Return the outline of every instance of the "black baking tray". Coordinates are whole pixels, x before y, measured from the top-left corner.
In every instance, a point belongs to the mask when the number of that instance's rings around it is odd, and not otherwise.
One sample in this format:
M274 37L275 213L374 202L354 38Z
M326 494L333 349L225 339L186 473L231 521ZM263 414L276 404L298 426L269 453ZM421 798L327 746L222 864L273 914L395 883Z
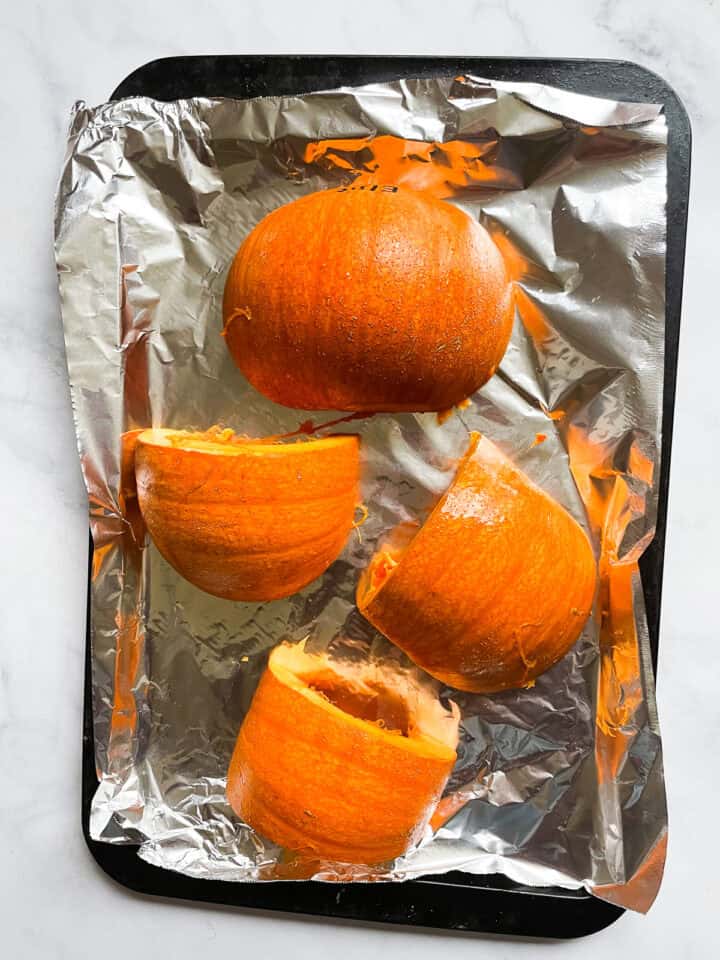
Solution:
M666 288L666 342L659 505L655 537L640 561L654 669L657 661L665 536L688 203L691 139L690 123L680 99L661 77L636 64L625 61L452 57L242 56L167 57L141 66L119 84L111 99L145 95L160 100L199 97L247 97L293 94L407 77L470 74L491 79L544 83L595 96L663 104L669 127ZM585 936L612 924L625 911L583 892L521 886L501 876L477 877L459 872L400 883L336 884L307 881L260 883L235 883L194 879L157 868L138 859L134 845L110 845L89 838L89 805L98 784L95 765L90 674L90 604L88 595L83 752L82 829L91 854L105 873L135 892L163 897L375 923L400 924L525 937L563 939Z

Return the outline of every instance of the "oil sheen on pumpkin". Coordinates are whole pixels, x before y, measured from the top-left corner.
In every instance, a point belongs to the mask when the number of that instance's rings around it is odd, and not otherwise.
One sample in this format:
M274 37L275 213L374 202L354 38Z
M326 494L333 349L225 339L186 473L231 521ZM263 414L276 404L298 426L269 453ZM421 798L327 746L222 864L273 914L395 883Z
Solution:
M460 403L492 376L506 349L512 327L512 293L502 256L486 231L459 208L428 195L391 186L341 188L314 193L276 209L257 225L239 249L227 278L223 306L225 339L235 362L251 383L271 400L293 408L359 411L441 411Z
M144 520L158 550L183 577L206 592L225 599L254 601L271 600L291 595L322 574L340 553L353 523L354 511L358 501L359 439L352 434L288 443L252 441L233 436L231 431L200 434L155 429L142 432L136 442L135 462L138 498Z
M303 645L282 644L274 649L237 738L228 774L227 798L237 815L268 839L307 858L359 864L381 863L402 855L421 838L456 760L459 715L456 705L444 708L432 687L393 665L341 661L306 652Z
M596 587L596 562L590 542L578 523L504 456L488 439L474 435L452 485L408 545L404 530L376 554L359 582L357 601L362 614L429 674L458 689L486 693L527 685L563 657L577 640L591 611Z

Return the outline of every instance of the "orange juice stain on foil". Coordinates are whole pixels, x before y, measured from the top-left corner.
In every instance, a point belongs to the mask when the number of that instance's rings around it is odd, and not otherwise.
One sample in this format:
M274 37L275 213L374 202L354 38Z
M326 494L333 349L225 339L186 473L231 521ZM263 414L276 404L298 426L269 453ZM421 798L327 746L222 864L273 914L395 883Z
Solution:
M121 733L134 734L137 718L136 704L133 689L134 680L139 666L141 646L138 614L123 615L119 613L116 617L116 626L117 630L115 667L114 672L114 691L111 720L111 742L116 743L115 737Z
M335 169L355 173L354 185L391 184L429 193L439 198L452 196L456 190L474 186L489 187L507 180L508 172L500 167L486 163L484 158L495 146L494 142L480 143L459 140L442 143L410 140L387 135L383 136L319 141L308 145L305 149L303 159L305 163L317 165L327 170Z
M540 347L554 337L554 332L541 309L527 294L522 287L515 285L515 303L524 327L535 343Z
M121 598L115 617L115 656L109 761L111 770L115 765L123 766L129 759L137 723L137 713L134 689L144 642L142 620L135 609L124 609ZM93 577L98 576L104 555L117 544L122 553L121 563L126 584L141 577L142 553L146 530L138 505L135 478L135 447L141 428L124 432L121 438L121 468L119 502L124 523L123 533L119 540L95 548L93 558Z
M597 715L597 733L596 750L600 782L614 781L625 758L629 743L635 735L634 716L643 699L640 656L635 615L635 599L640 588L637 551L622 555L624 537L630 524L643 516L645 509L645 497L635 489L637 480L649 486L653 476L653 462L633 443L628 456L626 472L622 472L612 465L612 447L592 440L586 430L577 425L571 425L566 435L571 469L587 510L591 524L600 535L599 590L601 668Z

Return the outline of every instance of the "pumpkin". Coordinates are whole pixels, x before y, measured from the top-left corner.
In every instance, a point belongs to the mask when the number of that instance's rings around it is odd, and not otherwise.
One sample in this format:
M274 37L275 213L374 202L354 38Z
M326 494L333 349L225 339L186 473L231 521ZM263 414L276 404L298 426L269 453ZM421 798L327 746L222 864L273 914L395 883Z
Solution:
M320 191L286 204L269 214L254 228L240 248L227 276L223 307L225 340L235 362L253 386L273 401L293 408L359 411L443 411L464 400L493 375L505 352L513 321L511 289L502 256L484 228L456 206L421 193L390 187L347 188Z
M340 553L351 528L358 499L359 438L348 434L291 443L250 440L234 436L231 431L200 433L155 429L142 432L137 439L135 458L138 499L143 516L154 543L166 560L187 580L212 595L233 600L270 600L291 595L321 575Z
M455 704L445 709L432 687L391 663L349 662L307 652L304 645L283 644L274 648L239 733L228 771L227 799L238 816L267 839L304 857L358 864L378 864L404 854L421 838L455 763L459 714Z
M138 436L143 432L142 428L128 431L121 435L121 452L119 496L119 501L123 518L128 526L125 531L126 539L126 549L133 553L143 547L146 533L145 524L138 505L135 472L135 450Z
M474 435L453 482L421 528L410 538L406 525L377 552L358 584L357 603L364 616L423 669L446 684L462 690L486 693L527 685L563 657L577 640L591 611L596 587L596 561L590 542L577 521L526 476L487 439Z

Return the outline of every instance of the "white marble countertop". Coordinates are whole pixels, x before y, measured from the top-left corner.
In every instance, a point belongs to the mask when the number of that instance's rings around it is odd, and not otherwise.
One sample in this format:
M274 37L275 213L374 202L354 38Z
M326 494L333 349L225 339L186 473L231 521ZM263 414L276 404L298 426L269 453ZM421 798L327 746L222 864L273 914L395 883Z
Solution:
M451 950L453 956L535 957L553 947L456 935L366 928L148 900L128 893L101 874L84 847L79 820L80 747L87 541L86 501L75 450L52 257L52 206L69 110L76 98L99 103L136 66L162 55L202 53L337 53L444 54L622 58L636 61L662 74L683 98L693 123L694 157L658 690L665 749L671 826L668 864L662 892L648 917L627 914L611 928L585 941L557 946L563 957L637 956L700 958L715 956L720 840L712 824L720 788L718 686L720 667L716 605L718 575L720 431L716 385L720 332L716 295L718 194L720 4L714 0L586 0L502 0L433 4L416 0L366 0L362 5L326 0L314 2L155 2L84 0L52 5L27 0L4 7L0 19L0 177L3 205L0 247L4 281L0 287L0 450L4 550L0 583L0 943L7 958L57 958L220 955L364 958L376 951L417 960Z

